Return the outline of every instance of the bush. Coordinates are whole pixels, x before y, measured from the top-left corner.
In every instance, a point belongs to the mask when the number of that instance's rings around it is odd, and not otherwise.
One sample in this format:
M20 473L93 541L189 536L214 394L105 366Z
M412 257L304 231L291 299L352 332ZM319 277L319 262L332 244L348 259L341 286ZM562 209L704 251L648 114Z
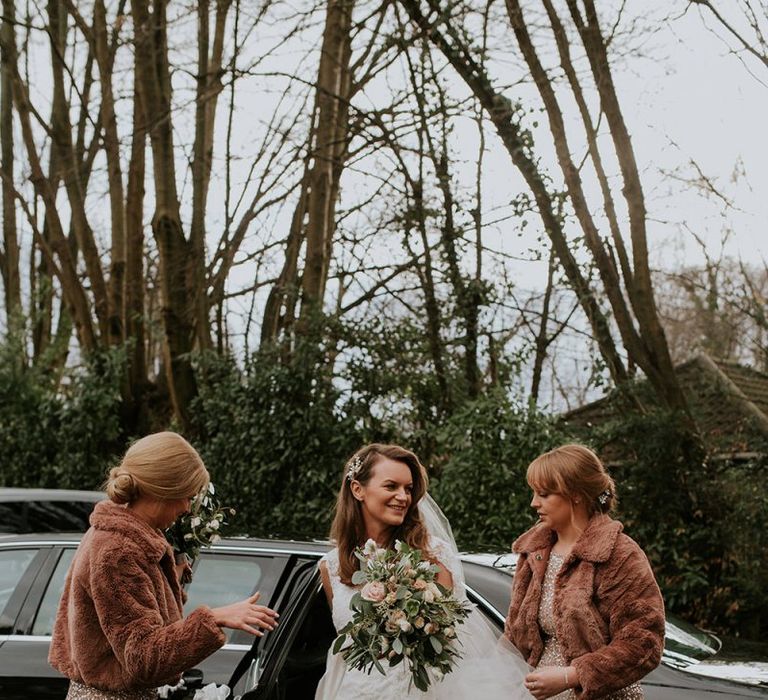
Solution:
M431 491L451 522L457 539L463 547L473 549L507 550L514 539L532 525L535 519L530 505L531 493L525 478L527 466L537 456L565 441L564 436L551 417L546 416L533 407L514 402L504 391L491 392L457 410L437 433L438 447L445 461Z
M326 536L343 466L350 454L359 447L362 441L351 420L340 414L336 406L338 395L330 383L318 378L314 363L298 361L290 365L282 364L269 355L257 355L242 372L233 361L205 354L196 358L199 394L192 407L194 444L198 447L225 502L241 509L234 526L253 535L293 534L299 536Z
M104 480L106 468L119 456L126 439L122 433L120 412L121 401L119 388L125 361L124 353L117 351L91 356L83 366L67 370L61 382L55 381L43 367L27 368L4 356L8 346L0 346L0 441L0 484L16 487L97 489Z

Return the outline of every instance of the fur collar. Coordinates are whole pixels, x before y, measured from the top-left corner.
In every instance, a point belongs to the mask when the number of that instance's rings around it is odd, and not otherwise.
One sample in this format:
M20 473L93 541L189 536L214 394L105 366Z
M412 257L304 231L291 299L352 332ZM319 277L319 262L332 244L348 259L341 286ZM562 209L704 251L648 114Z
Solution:
M609 558L614 548L619 534L623 529L622 524L605 515L596 515L591 518L586 528L572 548L571 557L597 563L606 562ZM529 554L541 550L549 550L556 540L555 533L549 528L539 523L518 538L513 544L512 548L514 552Z
M152 558L158 562L167 553L171 553L170 546L162 533L158 530L153 528L124 505L120 505L110 501L102 501L97 503L90 517L90 524L96 530L115 533L128 540L134 542Z

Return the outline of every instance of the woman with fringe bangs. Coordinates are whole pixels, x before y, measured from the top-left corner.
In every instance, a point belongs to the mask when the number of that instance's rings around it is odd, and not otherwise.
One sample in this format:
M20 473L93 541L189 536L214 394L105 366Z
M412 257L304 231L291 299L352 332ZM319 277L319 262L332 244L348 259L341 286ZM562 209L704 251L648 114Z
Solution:
M514 542L513 551L519 553L505 634L536 670L526 677L526 686L537 699L554 698L558 700L637 700L644 697L639 681L659 664L663 647L665 622L663 600L645 553L624 533L622 524L608 516L616 504L616 486L596 454L582 445L568 444L541 455L528 466L527 479L533 493L531 504L539 516L539 522Z

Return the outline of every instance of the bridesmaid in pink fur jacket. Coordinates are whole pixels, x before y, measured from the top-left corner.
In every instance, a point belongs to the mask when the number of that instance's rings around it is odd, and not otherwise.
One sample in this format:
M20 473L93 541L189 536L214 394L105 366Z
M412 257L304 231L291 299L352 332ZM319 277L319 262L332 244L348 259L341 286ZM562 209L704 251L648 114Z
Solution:
M189 443L176 433L164 432L147 436L130 446L119 467L112 469L105 487L110 500L97 504L86 532L68 573L58 611L49 656L49 663L71 680L67 700L146 700L157 698L156 687L176 683L184 670L191 668L225 643L222 628L240 629L259 636L276 625L276 612L257 604L259 593L243 601L214 609L202 606L183 619L182 592L172 550L161 532L190 508L191 501L208 486L209 475L199 455Z
M537 700L552 698L559 700L638 700L644 697L638 681L659 664L663 647L665 622L663 601L647 558L639 546L623 532L622 524L608 516L616 497L616 487L596 454L582 445L565 445L538 457L528 468L527 479L533 491L531 505L539 514L539 522L515 542L512 549L519 554L505 634L535 669L526 679L526 686Z

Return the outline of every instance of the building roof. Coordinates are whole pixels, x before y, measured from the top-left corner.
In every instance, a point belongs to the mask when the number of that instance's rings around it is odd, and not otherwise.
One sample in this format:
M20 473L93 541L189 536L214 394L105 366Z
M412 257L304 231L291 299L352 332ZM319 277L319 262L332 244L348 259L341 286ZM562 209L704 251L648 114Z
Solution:
M693 417L702 434L705 445L712 455L743 457L756 452L765 453L768 445L768 374L738 364L713 359L704 353L676 367L678 377L689 403ZM614 392L604 398L564 414L563 419L567 426L577 431L614 420L627 410L625 402ZM647 379L637 382L636 392L652 405L653 397Z

